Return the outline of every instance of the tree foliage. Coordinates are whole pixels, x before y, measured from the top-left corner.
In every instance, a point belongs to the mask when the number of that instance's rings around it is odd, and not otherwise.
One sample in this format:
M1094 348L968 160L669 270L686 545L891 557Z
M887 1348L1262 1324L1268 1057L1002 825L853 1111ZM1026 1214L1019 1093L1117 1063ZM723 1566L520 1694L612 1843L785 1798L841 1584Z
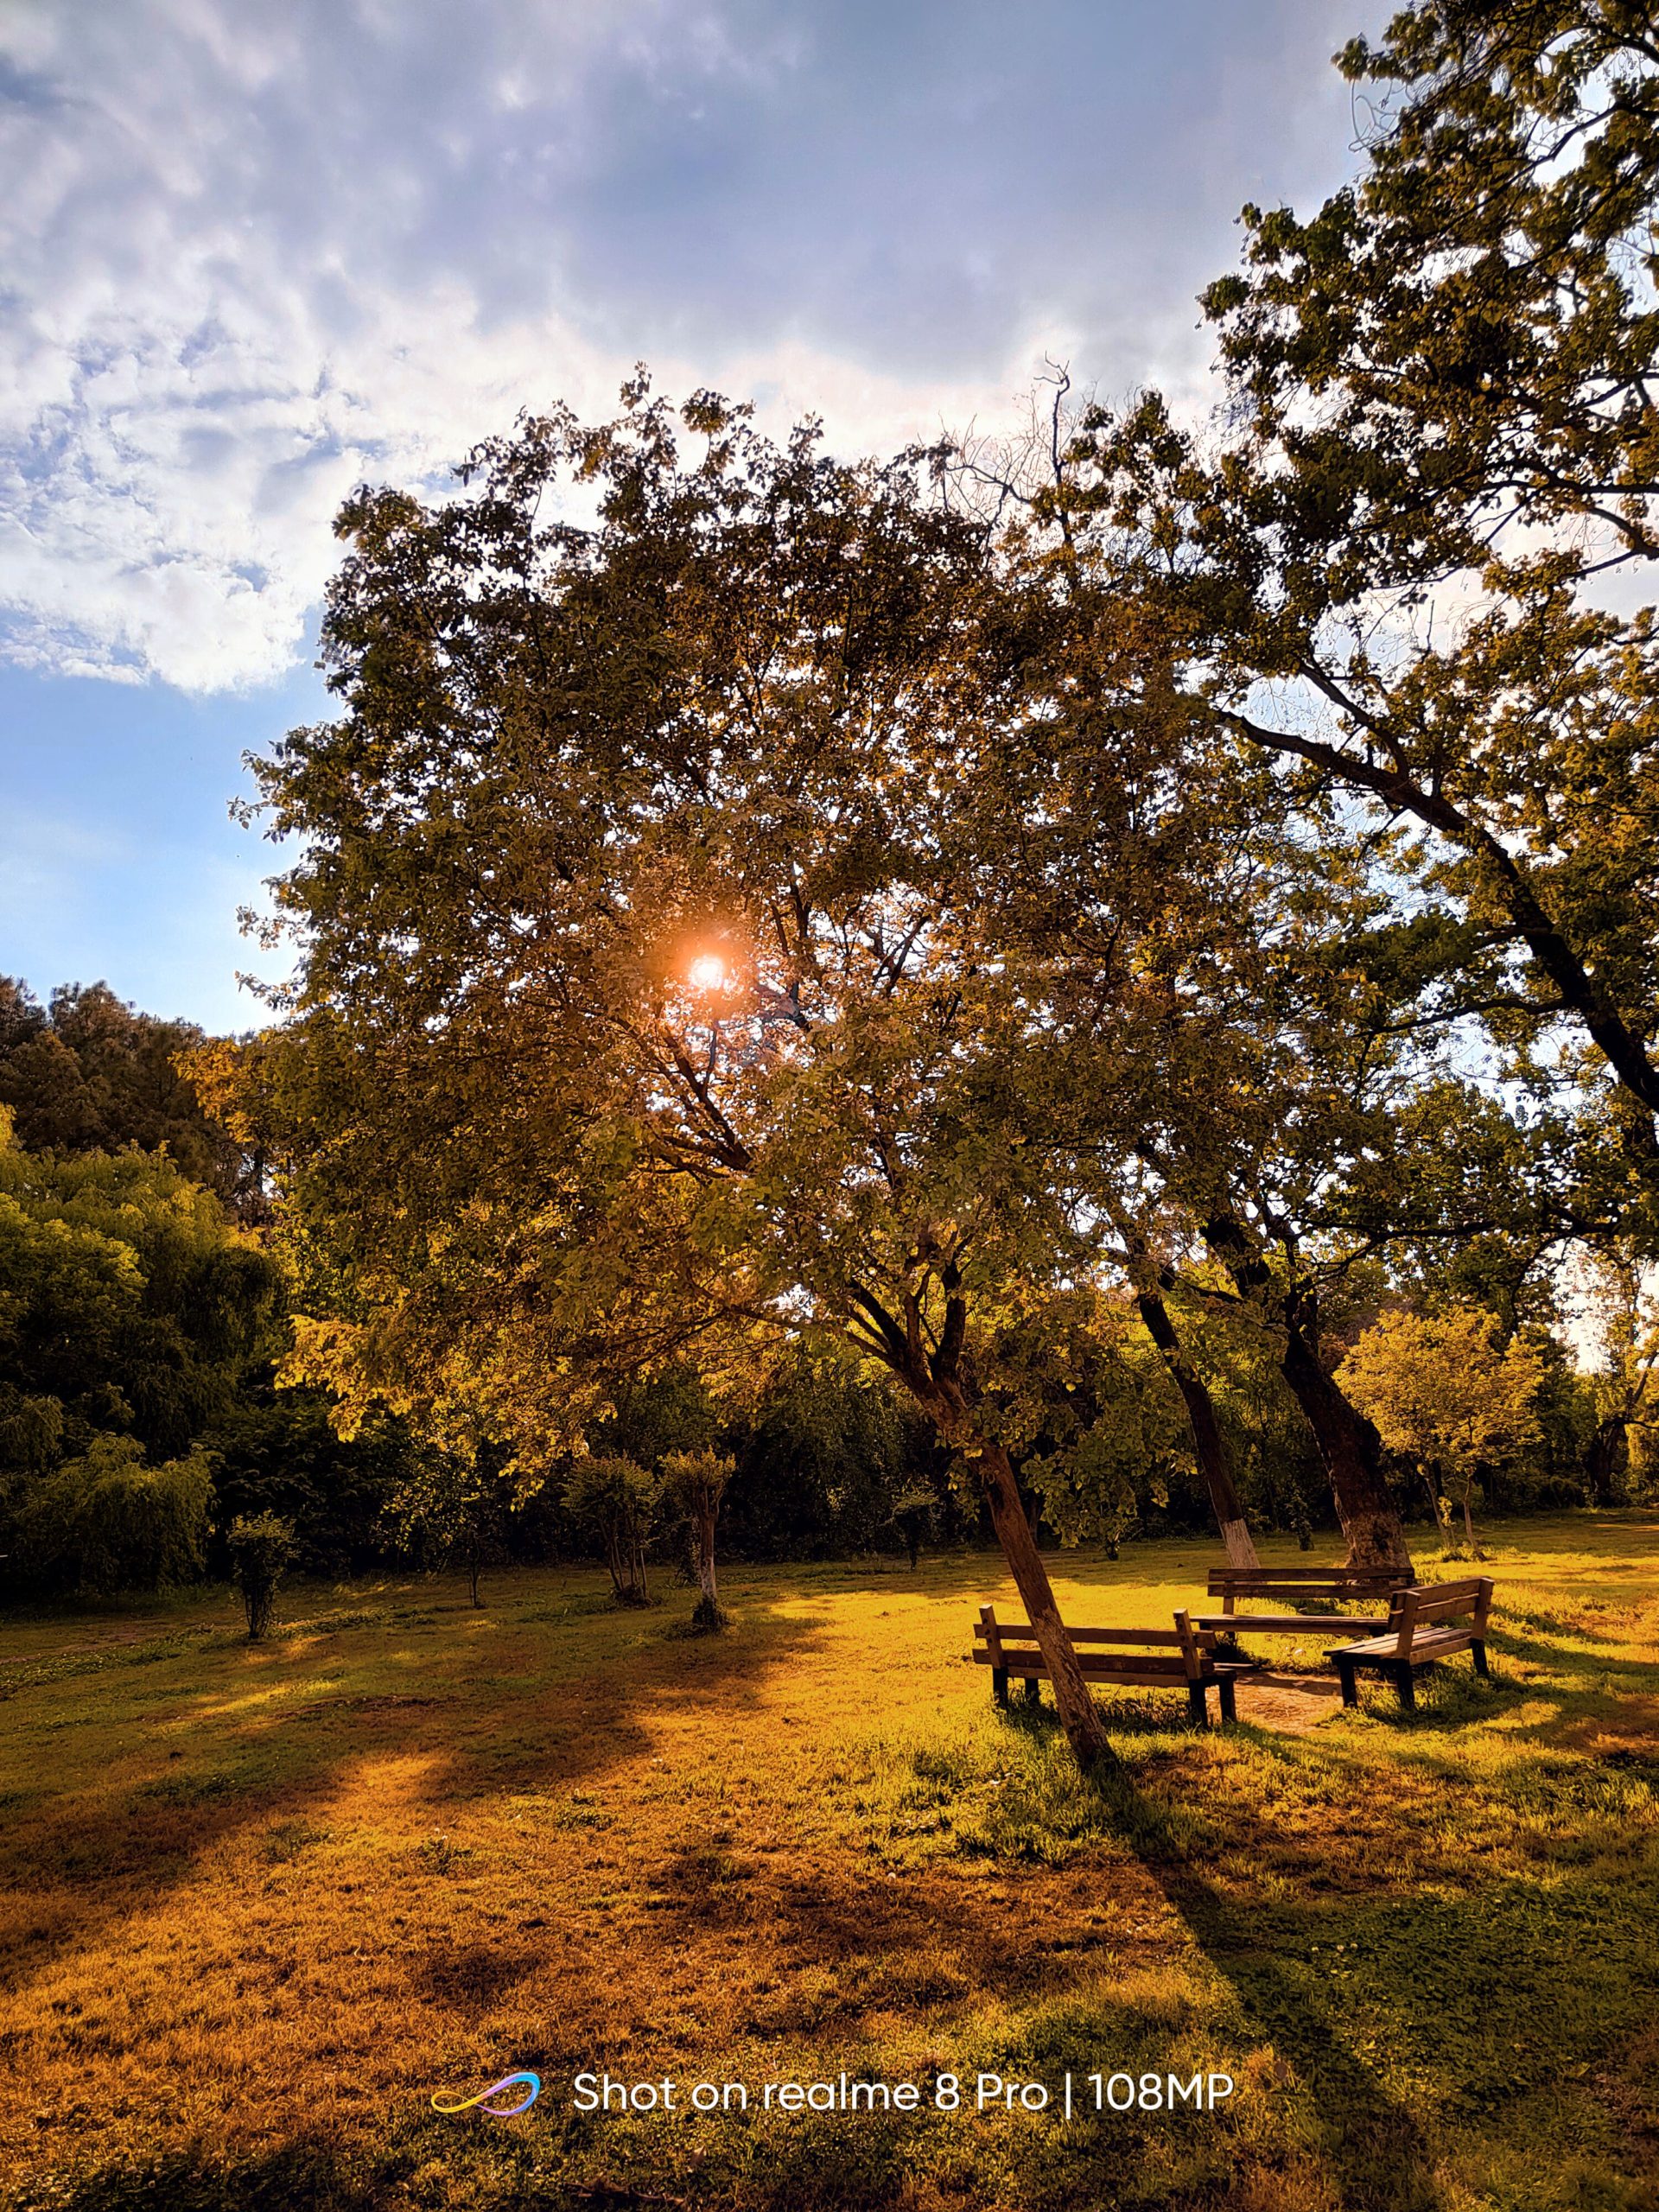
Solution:
M204 1111L187 1068L208 1045L204 1033L192 1023L159 1020L122 1001L104 984L63 986L41 1007L20 980L0 976L0 1103L11 1108L18 1144L33 1153L166 1152L185 1177L206 1187L247 1217L257 1217L263 1205L259 1166Z
M200 1452L150 1465L136 1438L105 1433L92 1436L85 1452L13 1494L12 1537L35 1588L102 1595L157 1591L196 1579L201 1573L212 1491L211 1462Z
M1482 1471L1512 1459L1538 1435L1537 1401L1544 1370L1537 1350L1519 1338L1502 1344L1495 1315L1453 1306L1427 1315L1395 1310L1383 1314L1361 1336L1339 1370L1344 1385L1376 1424L1388 1446L1415 1461L1429 1482L1438 1518L1445 1528L1452 1497L1460 1504L1467 1542L1477 1557L1471 1504Z
M620 1456L577 1458L563 1481L562 1494L564 1508L577 1529L591 1539L606 1563L617 1601L621 1605L643 1605L649 1603L648 1551L657 1532L664 1487L662 1476Z
M1120 420L1093 413L1066 457L1067 497L1103 560L1185 639L1187 691L1274 761L1313 823L1328 823L1332 793L1363 826L1374 880L1392 891L1392 918L1366 951L1370 976L1410 984L1416 1030L1478 1025L1528 1088L1580 1117L1585 1141L1556 1200L1584 1226L1656 1235L1656 894L1654 620L1631 606L1652 572L1656 443L1653 203L1659 166L1656 54L1645 9L1578 0L1427 0L1340 57L1345 75L1375 100L1363 175L1310 217L1248 208L1245 266L1207 293L1231 388L1230 409L1209 439L1179 431L1154 397Z
M251 1516L237 1516L226 1534L232 1578L244 1602L250 1642L262 1640L269 1632L281 1583L296 1553L296 1533L292 1523L269 1511Z

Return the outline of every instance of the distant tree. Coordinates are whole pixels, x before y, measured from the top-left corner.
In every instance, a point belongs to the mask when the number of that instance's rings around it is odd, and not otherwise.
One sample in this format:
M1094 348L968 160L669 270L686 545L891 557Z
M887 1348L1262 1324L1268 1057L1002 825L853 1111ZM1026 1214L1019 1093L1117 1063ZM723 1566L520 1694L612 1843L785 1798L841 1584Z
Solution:
M715 1525L721 1501L734 1471L735 1460L706 1449L694 1452L670 1452L660 1459L660 1471L667 1497L688 1516L692 1535L696 1577L700 1594L693 1616L695 1626L712 1632L726 1626L728 1618L718 1602L715 1553Z
M317 1390L275 1389L270 1359L254 1363L239 1376L232 1402L215 1415L205 1439L215 1456L215 1525L218 1531L209 1560L224 1568L223 1533L233 1518L270 1510L291 1522L296 1530L296 1568L308 1574L332 1579L359 1573L391 1556L402 1518L401 1501L416 1475L416 1449L400 1422L383 1418L370 1422L351 1439L338 1435L329 1417L332 1401Z
M727 1428L723 1440L736 1459L736 1471L722 1506L729 1541L740 1542L749 1557L813 1556L869 1549L879 1541L896 1495L923 1471L931 1454L931 1433L920 1423L906 1424L896 1394L848 1357L815 1357L801 1350L776 1363L739 1419Z
M184 1176L208 1188L245 1217L257 1214L263 1204L259 1165L205 1113L185 1065L209 1043L198 1026L141 1014L101 983L60 987L43 1008L17 979L0 977L0 1101L12 1108L17 1141L27 1151L72 1153L165 1150Z
M577 1459L563 1482L562 1502L575 1524L594 1540L607 1567L617 1601L626 1606L649 1604L647 1553L654 1535L663 1493L662 1478L626 1458L613 1456Z
M1481 1471L1513 1458L1537 1436L1536 1402L1544 1369L1536 1351L1519 1340L1503 1345L1496 1317L1474 1309L1451 1308L1430 1314L1387 1313L1363 1334L1339 1370L1345 1388L1376 1424L1388 1446L1414 1459L1425 1476L1449 1553L1451 1503L1459 1503L1469 1555L1481 1558L1472 1523L1471 1500Z
M912 1483L902 1489L893 1503L888 1519L898 1529L906 1548L909 1567L913 1573L918 1566L923 1546L933 1531L938 1520L938 1499L937 1492L930 1486Z
M467 1575L472 1606L481 1607L480 1582L484 1567L505 1559L504 1526L512 1502L512 1487L499 1473L500 1453L482 1444L471 1451L431 1447L408 1449L402 1454L399 1476L388 1500L388 1513L404 1544L419 1548L427 1564L454 1563Z
M130 1152L113 1156L28 1154L10 1139L10 1109L0 1106L0 1520L17 1531L7 1577L103 1586L118 1574L137 1587L200 1572L198 1501L206 1512L207 1451L251 1363L268 1355L282 1288L276 1263L228 1224L216 1198L187 1180L170 1160Z
M166 1159L130 1152L116 1155L32 1155L8 1139L6 1110L0 1108L0 1410L25 1398L35 1405L34 1451L51 1427L61 1454L77 1456L97 1431L131 1432L150 1450L170 1455L189 1448L230 1402L244 1363L266 1347L282 1286L279 1268L250 1237L228 1226L219 1204Z
M226 1535L233 1580L244 1602L250 1642L262 1640L269 1631L274 1613L276 1596L296 1549L293 1524L276 1515L268 1512L233 1519Z

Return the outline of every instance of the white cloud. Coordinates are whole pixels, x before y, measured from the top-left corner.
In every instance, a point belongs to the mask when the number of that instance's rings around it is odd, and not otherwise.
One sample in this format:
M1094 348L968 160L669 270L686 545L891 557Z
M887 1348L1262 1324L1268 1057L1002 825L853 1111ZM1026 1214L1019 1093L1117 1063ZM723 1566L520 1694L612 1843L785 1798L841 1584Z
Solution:
M1242 39L1224 0L1205 0L1212 54L1147 46L1090 0L1046 0L1027 11L1013 54L996 6L822 10L806 0L589 0L580 7L478 0L463 11L426 0L294 0L275 10L234 0L40 0L6 11L0 219L0 652L39 669L149 677L196 691L264 683L291 662L337 552L328 524L343 494L364 477L425 483L527 403L606 408L633 355L647 352L667 389L711 382L766 395L769 415L822 411L838 439L887 442L1002 410L1045 350L1068 342L1114 387L1162 367L1190 377L1198 356L1191 291L1229 250L1223 212L1257 180L1225 156L1260 133L1260 101L1287 52L1307 84L1332 41L1325 0L1262 4ZM1330 103L1279 86L1278 137L1293 154ZM1162 128L1136 86L1109 79L1114 36L1130 62L1164 72ZM1073 79L1055 87L1052 56L1077 44Z

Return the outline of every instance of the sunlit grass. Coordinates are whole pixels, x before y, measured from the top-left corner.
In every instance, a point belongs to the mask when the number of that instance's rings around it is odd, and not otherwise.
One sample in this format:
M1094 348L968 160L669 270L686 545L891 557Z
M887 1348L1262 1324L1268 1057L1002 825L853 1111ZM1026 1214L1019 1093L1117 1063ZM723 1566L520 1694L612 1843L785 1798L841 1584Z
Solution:
M249 1648L228 1599L0 1629L0 1796L7 2080L0 2143L16 2202L41 2208L448 2207L667 2201L748 2207L1143 2206L1324 2212L1338 2206L1642 2209L1653 2197L1650 1993L1659 1649L1653 1520L1587 1514L1496 1529L1496 1681L1480 1685L1458 1660L1428 1680L1414 1719L1382 1687L1300 1735L1255 1727L1195 1735L1179 1700L1140 1694L1110 1700L1122 1772L1099 1787L1078 1777L1046 1715L993 1711L985 1670L964 1662L978 1600L1018 1609L990 1558L728 1571L732 1634L686 1639L683 1592L645 1614L610 1611L595 1575L531 1572L486 1580L482 1613L454 1586L416 1580L290 1593L283 1632ZM1089 2073L1230 2072L1240 2091L1216 2116L1135 2113L1057 2126L1049 2115L579 2120L569 2108L573 2074L748 2079ZM1134 1548L1118 1562L1052 1561L1073 1615L1154 1624L1202 1596L1207 1545ZM544 2075L543 2101L514 2123L433 2115L431 2090L477 2088L517 2065Z

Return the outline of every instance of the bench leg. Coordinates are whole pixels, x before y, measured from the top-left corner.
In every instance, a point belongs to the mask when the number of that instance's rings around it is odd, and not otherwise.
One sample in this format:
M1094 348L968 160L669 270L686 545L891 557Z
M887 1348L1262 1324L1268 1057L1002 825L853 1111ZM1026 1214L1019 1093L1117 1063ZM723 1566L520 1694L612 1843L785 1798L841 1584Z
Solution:
M1027 1705L1033 1707L1041 1707L1041 1678L1032 1675L1026 1677L1024 1683L1024 1700Z
M1401 1664L1397 1670L1398 1692L1401 1707L1408 1712L1415 1712L1414 1681L1413 1669L1408 1662Z
M1337 1663L1339 1675L1343 1705L1347 1708L1356 1708L1359 1703L1357 1683L1356 1670L1351 1662L1338 1660Z
M1189 1683L1188 1691L1190 1716L1194 1725L1202 1729L1209 1727L1206 1690L1205 1684Z
M998 1707L1007 1707L1008 1701L1008 1676L1006 1669L995 1668L992 1671L992 1683L994 1700Z
M1471 1648L1473 1664L1477 1675L1484 1678L1490 1678L1490 1671L1485 1646L1483 1641L1472 1642Z
M1233 1724L1236 1722L1236 1684L1230 1677L1222 1679L1218 1684L1218 1695L1222 1721L1225 1724Z

